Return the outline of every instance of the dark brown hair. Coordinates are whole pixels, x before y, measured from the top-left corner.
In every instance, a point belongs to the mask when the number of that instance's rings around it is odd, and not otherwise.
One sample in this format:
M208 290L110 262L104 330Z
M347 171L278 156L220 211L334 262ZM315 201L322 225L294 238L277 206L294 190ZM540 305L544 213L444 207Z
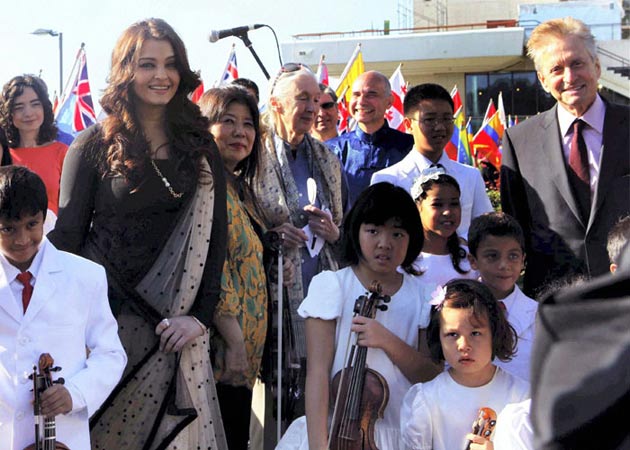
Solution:
M431 310L430 321L426 331L428 344L432 359L436 364L445 361L440 339L440 322L441 312L444 307L463 309L472 309L472 315L477 321L487 317L491 331L492 343L492 359L496 358L505 362L510 361L515 354L518 337L516 331L509 323L503 311L487 286L478 281L466 279L454 279L445 284L446 292L445 300L441 306L433 306Z
M465 249L460 244L460 238L456 231L447 240L447 247L454 269L460 274L466 274L470 271L461 268L460 265L461 261L466 259L467 255ZM422 192L416 202L424 200L428 197L427 193L431 190L434 185L449 185L455 188L461 197L461 190L459 185L455 178L446 174L440 174L437 179L428 179L426 182L422 183Z
M35 215L42 211L44 220L47 214L48 202L46 188L41 178L36 174L27 168L22 166L9 165L0 167L0 218L7 220L17 221L26 215Z
M55 140L57 135L57 128L55 124L52 104L49 98L47 86L42 79L34 75L25 74L13 78L4 85L0 102L0 126L5 132L8 143L12 147L18 147L20 140L19 130L14 126L12 116L14 104L18 96L23 94L25 88L29 87L33 89L42 105L44 114L43 122L39 130L36 142L40 145Z
M362 224L384 225L390 219L399 220L400 226L409 234L409 242L405 257L401 267L408 273L415 275L419 274L413 268L413 263L418 256L424 243L424 236L422 232L422 225L418 211L409 193L403 189L386 182L381 182L370 186L361 193L344 219L341 248L341 256L344 263L352 265L358 264L363 255L361 251L359 235L360 228Z
M152 39L166 41L171 44L175 58L175 64L180 76L180 80L176 93L166 107L166 132L181 180L196 180L199 173L199 157L208 154L214 144L208 130L208 122L199 109L189 98L189 94L200 84L199 76L191 70L183 42L170 25L161 19L151 18L134 24L125 30L117 42L112 53L111 68L101 105L108 116L103 122L103 144L107 147L102 175L111 174L123 175L135 186L141 180L144 168L149 158L150 146L141 128L136 110L137 100L132 87L140 51L144 42Z

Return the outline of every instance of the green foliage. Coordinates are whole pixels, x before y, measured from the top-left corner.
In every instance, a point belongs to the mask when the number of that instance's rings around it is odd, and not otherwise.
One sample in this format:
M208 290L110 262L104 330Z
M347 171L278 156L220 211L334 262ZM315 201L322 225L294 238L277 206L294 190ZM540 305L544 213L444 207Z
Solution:
M500 197L500 193L498 189L486 189L487 193L493 207L496 212L501 212L502 210Z

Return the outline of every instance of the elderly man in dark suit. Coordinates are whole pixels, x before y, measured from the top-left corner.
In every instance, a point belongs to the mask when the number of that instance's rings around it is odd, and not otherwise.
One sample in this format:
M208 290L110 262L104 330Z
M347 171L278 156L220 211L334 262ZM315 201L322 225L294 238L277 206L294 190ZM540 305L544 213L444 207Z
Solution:
M629 124L630 108L609 103L600 97L597 90L601 69L594 38L589 29L583 22L570 18L550 20L538 26L532 33L527 45L528 54L534 61L540 83L558 102L553 108L507 130L503 142L503 164L501 170L501 196L503 210L516 218L524 229L528 241L527 256L528 263L524 283L526 293L530 295L553 279L575 273L593 276L605 273L609 266L606 250L606 236L616 221L630 212L630 132Z

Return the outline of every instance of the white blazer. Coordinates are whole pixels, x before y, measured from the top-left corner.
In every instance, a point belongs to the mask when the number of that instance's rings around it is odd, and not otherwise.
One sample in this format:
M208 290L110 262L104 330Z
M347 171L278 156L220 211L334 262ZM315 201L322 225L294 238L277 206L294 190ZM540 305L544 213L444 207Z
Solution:
M0 449L20 450L34 442L34 427L32 382L28 378L42 353L50 353L56 364L63 369L52 377L63 377L73 403L73 411L56 417L57 439L73 450L90 450L88 419L101 405L120 379L127 361L126 355L119 339L117 323L111 312L107 295L107 282L103 267L80 257L57 250L45 237L39 251L43 253L30 304L24 315L10 287L4 271L0 269Z
M518 285L515 285L514 291L503 300L508 314L508 321L514 328L518 335L517 352L510 362L503 362L497 359L494 360L494 364L502 368L506 371L521 378L526 381L530 382L531 358L533 344L535 336L535 328L536 316L538 308L538 302L526 296L521 290Z
M461 194L460 200L462 209L460 225L457 230L458 235L466 239L471 220L484 213L494 211L485 189L485 184L479 170L471 166L465 165L452 160L444 152L438 163L443 166L447 174L455 178L460 186ZM433 164L414 147L403 160L372 175L371 184L382 182L387 182L403 188L409 193L414 182L425 168Z

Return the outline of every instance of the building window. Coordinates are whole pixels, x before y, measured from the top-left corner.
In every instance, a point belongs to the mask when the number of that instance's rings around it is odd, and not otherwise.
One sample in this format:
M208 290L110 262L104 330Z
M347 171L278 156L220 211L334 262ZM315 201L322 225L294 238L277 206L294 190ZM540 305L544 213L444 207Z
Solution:
M501 91L506 115L521 121L528 117L551 108L555 103L553 97L545 92L538 81L534 70L524 72L484 73L466 74L465 79L466 101L466 116L470 117L473 130L477 130L481 125L490 99L492 98L496 108L499 94Z

